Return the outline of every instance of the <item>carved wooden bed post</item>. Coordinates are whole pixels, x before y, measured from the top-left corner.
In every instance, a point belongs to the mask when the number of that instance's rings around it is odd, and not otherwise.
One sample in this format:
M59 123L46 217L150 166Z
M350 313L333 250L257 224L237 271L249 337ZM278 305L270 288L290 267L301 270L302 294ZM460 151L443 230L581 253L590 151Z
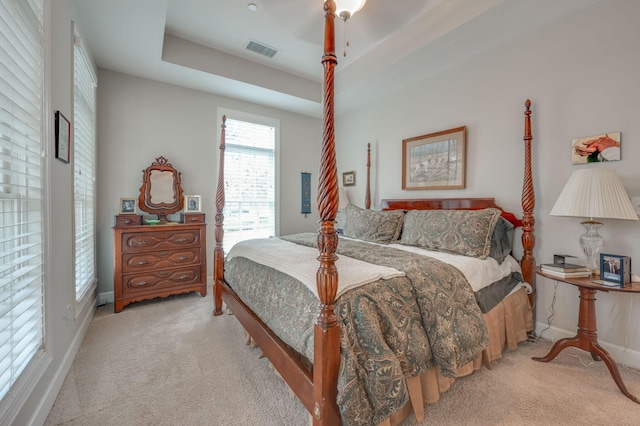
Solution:
M224 220L223 210L225 202L224 181L224 156L226 147L225 140L226 115L222 117L221 133L221 137L219 149L219 169L216 196L216 204L215 227L214 233L215 237L214 260L214 315L222 315L222 291L221 282L224 278L224 273L223 228L223 218Z
M336 401L337 397L337 380L339 368L340 345L339 341L340 331L334 311L334 304L337 292L338 274L335 264L338 239L334 224L338 208L338 183L335 153L334 116L334 69L337 63L335 52L335 32L334 23L336 6L334 0L326 0L324 4L325 20L324 53L322 60L324 69L323 135L317 197L321 225L317 237L319 253L318 259L320 263L316 276L318 294L320 301L320 310L314 328L314 349L313 390L314 409L312 417L314 425L327 425L340 424L340 416Z
M531 101L527 99L525 103L525 126L523 139L525 143L525 164L523 190L522 189L523 227L522 241L524 253L521 262L521 266L524 278L532 287L532 291L528 298L533 309L534 321L535 323L535 305L536 287L535 260L532 251L535 243L534 228L535 220L533 216L533 212L535 204L535 197L532 177L531 154L531 143L532 139L531 126Z

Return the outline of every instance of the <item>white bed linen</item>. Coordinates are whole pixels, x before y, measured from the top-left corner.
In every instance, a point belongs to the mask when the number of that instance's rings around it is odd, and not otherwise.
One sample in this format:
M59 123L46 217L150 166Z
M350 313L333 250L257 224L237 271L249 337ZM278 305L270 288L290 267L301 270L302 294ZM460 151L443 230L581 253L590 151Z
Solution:
M227 256L227 260L237 257L243 257L287 274L301 282L318 298L316 279L319 263L317 259L318 249L299 245L273 237L268 238L256 239L241 241L232 247ZM346 256L340 256L335 264L339 274L338 287L336 297L348 290L381 279L387 279L404 276L405 273L396 269L379 265L375 265Z
M482 259L472 257L441 252L432 251L417 247L400 244L389 244L388 246L402 250L435 258L445 263L452 265L461 271L471 286L474 292L476 292L489 285L499 280L508 276L513 272L522 272L519 263L510 255L500 264L493 258L489 257Z
M509 276L513 272L521 272L520 266L516 259L510 255L500 264L493 258L480 259L472 257L441 252L427 250L423 248L394 243L390 244L381 244L368 242L371 244L381 245L434 258L451 265L460 270L470 284L474 292L478 291L505 277ZM352 239L348 237L341 238Z

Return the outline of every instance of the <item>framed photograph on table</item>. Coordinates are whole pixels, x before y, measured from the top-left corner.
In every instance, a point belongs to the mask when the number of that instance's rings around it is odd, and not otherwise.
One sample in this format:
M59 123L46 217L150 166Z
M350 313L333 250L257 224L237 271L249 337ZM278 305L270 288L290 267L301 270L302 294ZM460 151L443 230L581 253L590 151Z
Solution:
M403 140L402 155L402 190L451 189L460 189L465 188L466 148L466 126L437 132Z
M70 127L70 123L63 115L60 111L56 111L55 116L55 157L65 163L69 163L70 159L70 149L71 141L70 137L71 133Z
M186 195L184 204L185 206L185 213L198 213L202 211L201 202L201 195Z
M600 253L600 278L605 285L613 285L623 287L631 285L631 261L630 257L611 254Z
M120 198L120 201L119 214L136 214L136 199L134 198Z

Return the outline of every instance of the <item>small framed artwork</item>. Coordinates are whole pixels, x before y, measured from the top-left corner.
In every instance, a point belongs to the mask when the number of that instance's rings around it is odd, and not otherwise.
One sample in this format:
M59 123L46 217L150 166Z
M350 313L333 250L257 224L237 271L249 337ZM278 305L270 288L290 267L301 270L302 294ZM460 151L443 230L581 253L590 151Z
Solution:
M201 195L185 195L185 213L198 213L202 211L201 204Z
M600 278L603 282L604 285L624 287L631 285L631 258L627 256L623 256L617 255L600 253Z
M402 155L402 190L455 189L465 188L466 148L466 126L460 127L415 137L403 140Z
M119 213L122 214L136 214L136 199L134 198L120 198L120 204Z
M342 174L343 178L343 186L353 186L356 184L355 175L355 171L351 171L349 172L345 172Z
M60 111L56 111L55 116L55 157L65 163L69 163L70 159L70 147L71 143L70 134L70 123L63 115Z
M617 161L621 160L621 132L614 132L603 134L577 138L572 140L572 164L584 164L594 162L598 162Z
M301 214L307 215L311 213L311 173L303 172L301 174Z

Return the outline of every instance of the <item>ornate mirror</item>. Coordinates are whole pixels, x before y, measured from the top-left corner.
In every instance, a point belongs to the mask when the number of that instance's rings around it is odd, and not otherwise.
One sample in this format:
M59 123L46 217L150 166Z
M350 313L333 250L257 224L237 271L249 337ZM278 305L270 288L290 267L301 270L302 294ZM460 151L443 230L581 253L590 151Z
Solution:
M180 211L183 207L183 192L180 180L180 174L165 158L161 156L143 171L143 180L138 201L139 208L143 211L152 214L156 214L161 223L168 223L167 215Z

